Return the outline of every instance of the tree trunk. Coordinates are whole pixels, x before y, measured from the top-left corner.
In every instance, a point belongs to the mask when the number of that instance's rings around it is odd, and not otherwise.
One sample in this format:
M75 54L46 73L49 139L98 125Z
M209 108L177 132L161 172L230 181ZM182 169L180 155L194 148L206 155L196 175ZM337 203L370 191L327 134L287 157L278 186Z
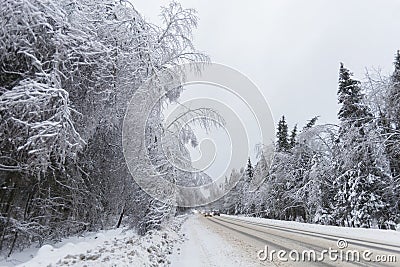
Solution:
M15 234L11 247L9 253L7 257L10 257L14 248L18 235L18 233L16 230Z
M121 213L117 224L117 228L119 228L122 222L123 216L125 211L125 207L124 207Z

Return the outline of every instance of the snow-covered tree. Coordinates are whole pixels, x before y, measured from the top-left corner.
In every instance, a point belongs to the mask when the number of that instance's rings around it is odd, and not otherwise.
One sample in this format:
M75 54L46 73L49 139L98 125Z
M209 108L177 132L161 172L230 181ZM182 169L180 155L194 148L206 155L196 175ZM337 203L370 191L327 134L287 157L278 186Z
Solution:
M295 125L292 130L290 134L289 143L289 147L291 148L295 147L297 134L297 125Z
M381 158L384 157L386 160L385 170L389 170L390 175L386 182L386 186L383 193L383 200L386 205L380 217L378 227L395 229L395 224L399 222L399 199L400 191L398 169L398 152L400 143L398 137L399 136L394 124L391 110L396 108L390 100L392 92L395 92L393 88L393 75L389 77L384 77L379 70L375 70L367 73L367 81L365 85L368 103L375 118L375 139L380 148L384 147L384 151L380 150L380 154L377 155ZM397 56L395 60L399 60Z
M254 173L254 180L260 180L261 175L263 182L251 195L240 192L247 185L239 182L229 199L230 203L238 203L239 208L235 212L248 214L254 205L254 215L275 219L296 220L318 223L357 227L379 227L383 229L394 229L399 220L399 178L396 168L398 161L398 129L396 125L396 88L400 57L398 52L395 63L395 71L391 77L384 77L378 72L375 78L367 73L367 81L362 83L352 78L350 71L341 64L340 68L338 98L341 105L339 115L340 125L316 125L318 117L312 118L299 133L292 131L293 138L288 137L287 125L283 116L278 124L277 139L272 164L266 165L257 162ZM259 174L257 168L264 165L265 172Z
M277 133L277 147L278 151L287 151L289 148L288 131L288 127L284 116L283 115L278 124Z
M13 250L14 246L22 247L33 241L45 241L85 230L120 224L122 220L130 218L133 226L147 230L157 226L173 212L173 203L162 204L153 200L140 189L131 176L125 163L122 151L122 124L128 101L139 86L150 77L169 67L185 62L208 61L208 57L194 49L192 42L192 29L197 26L197 17L194 9L184 9L178 2L172 2L161 10L164 25L154 25L146 22L129 1L106 0L70 1L18 0L1 2L0 57L0 250ZM157 148L161 143L155 140L162 132L160 111L162 102L153 114L147 134ZM179 97L181 89L177 88L164 98L170 99ZM176 174L172 168L165 168L170 179ZM153 153L154 161L165 160ZM136 216L145 212L148 216Z
M361 91L360 83L352 78L352 74L341 64L340 68L338 98L341 106L338 116L341 121L339 132L339 140L336 148L337 166L337 177L334 182L337 191L335 197L335 211L334 216L339 224L356 227L370 227L374 219L378 217L385 204L382 200L382 191L385 186L385 181L388 175L383 167L383 163L376 158L376 151L377 149L374 125L373 123L374 119L368 108L364 103L364 97Z
M254 169L252 164L250 158L248 158L246 169L245 172L246 170L246 175L248 179L252 179L254 175Z

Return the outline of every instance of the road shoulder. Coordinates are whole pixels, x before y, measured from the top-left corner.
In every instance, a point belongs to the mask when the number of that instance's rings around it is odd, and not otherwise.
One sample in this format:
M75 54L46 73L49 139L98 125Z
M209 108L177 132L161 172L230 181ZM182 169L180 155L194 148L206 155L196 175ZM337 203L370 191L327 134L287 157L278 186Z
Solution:
M198 266L266 266L261 264L256 259L251 257L248 250L237 242L233 242L231 233L224 232L224 230L217 227L213 224L207 221L207 219L199 215L194 215L189 217L182 227L182 233L186 237L184 242L176 245L173 256L171 258L171 266L176 267L185 266L189 266L193 267Z

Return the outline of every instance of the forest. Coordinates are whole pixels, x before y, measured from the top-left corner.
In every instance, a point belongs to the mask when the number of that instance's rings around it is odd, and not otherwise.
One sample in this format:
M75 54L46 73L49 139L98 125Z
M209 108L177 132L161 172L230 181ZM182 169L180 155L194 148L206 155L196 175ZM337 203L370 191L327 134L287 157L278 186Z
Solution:
M157 229L163 221L174 215L176 209L173 203L162 203L150 197L135 183L125 163L122 144L122 126L128 100L142 83L165 68L193 61L208 62L208 57L195 49L192 43L192 31L197 25L198 18L194 9L185 9L175 2L161 8L162 25L156 25L146 22L129 1L99 0L72 1L66 0L3 0L0 4L0 223L0 251L10 255L17 248L21 249L35 242L40 244L82 232L121 226L124 220L142 235L151 229ZM157 135L161 133L162 116L155 107L146 131L152 163L158 164L158 170L171 179L176 172L161 155ZM182 88L176 88L159 101L164 103L178 98Z
M235 187L216 204L229 214L246 214L252 216L283 220L294 220L302 222L351 227L395 229L400 222L400 53L398 50L394 60L394 72L386 78L379 70L368 71L363 82L356 80L350 70L340 63L337 97L340 108L338 115L339 124L317 124L318 116L311 118L300 131L296 124L290 132L284 115L277 124L275 146L260 148L259 160L254 167L249 158L248 164L239 171L234 169L224 187ZM255 190L253 185L257 184L260 180L264 181Z
M197 26L198 18L195 10L183 8L178 2L172 2L161 9L161 24L157 25L147 22L128 0L0 0L0 252L9 255L14 251L28 247L33 243L43 244L87 231L116 228L126 224L142 235L150 230L158 229L179 211L172 191L168 202L160 201L147 194L135 181L125 161L122 136L124 118L127 108L127 102L144 82L152 78L156 89L172 86L171 80L158 78L164 70L184 63L199 62L208 63L211 59L194 47L192 32ZM393 74L386 76L377 71L368 72L362 82L355 79L349 69L341 63L339 71L338 98L340 109L338 114L339 124L318 124L318 116L311 119L301 129L296 126L290 131L283 115L278 122L274 147L260 147L258 163L250 162L240 170L233 170L221 189L229 192L214 204L225 213L339 226L394 229L400 221L400 52L395 55ZM179 135L172 135L163 124L162 107L179 99L183 88L173 86L157 105L143 108L153 109L146 126L146 140L133 140L146 143L152 167L162 174L164 179L185 185L196 185L209 182L210 177L184 172L171 163L163 152L163 140L180 153L187 155L186 144L197 145L194 132L188 127ZM205 128L211 127L218 115L208 108L196 110L194 115L207 118L200 123ZM192 111L187 109L185 119L189 118Z

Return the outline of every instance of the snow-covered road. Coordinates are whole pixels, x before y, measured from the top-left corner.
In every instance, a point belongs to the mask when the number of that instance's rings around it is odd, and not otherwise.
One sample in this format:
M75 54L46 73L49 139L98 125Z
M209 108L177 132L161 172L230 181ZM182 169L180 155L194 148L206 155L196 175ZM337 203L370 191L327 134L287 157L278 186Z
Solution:
M198 267L219 266L224 267L235 266L267 266L261 264L256 258L254 253L251 253L252 248L248 246L239 239L235 238L229 230L217 226L201 215L196 215L189 218L184 224L182 228L182 232L185 236L186 241L182 244L176 246L174 254L171 261L171 266L176 267Z
M211 218L198 215L194 215L187 220L182 230L186 237L186 242L176 248L172 261L172 266L289 266L398 266L400 259L400 232L369 229L355 229L336 227L267 220L258 218L243 218L231 216L216 216ZM285 253L278 256L279 251ZM276 254L269 254L274 250ZM265 259L267 255L272 256Z
M400 231L336 227L302 223L223 215L205 218L201 215L183 215L176 218L159 231L152 231L141 237L135 234L133 230L123 229L118 229L96 232L68 238L59 243L47 244L38 249L33 247L22 252L13 254L10 258L0 259L0 266L40 267L45 266L72 266L76 267L145 266L201 267L216 266L230 267L275 266L399 266L400 256ZM331 255L322 251L331 249L343 253ZM366 255L371 261L364 259L366 250L371 253ZM359 261L355 253L359 253ZM324 258L320 260L323 254Z

